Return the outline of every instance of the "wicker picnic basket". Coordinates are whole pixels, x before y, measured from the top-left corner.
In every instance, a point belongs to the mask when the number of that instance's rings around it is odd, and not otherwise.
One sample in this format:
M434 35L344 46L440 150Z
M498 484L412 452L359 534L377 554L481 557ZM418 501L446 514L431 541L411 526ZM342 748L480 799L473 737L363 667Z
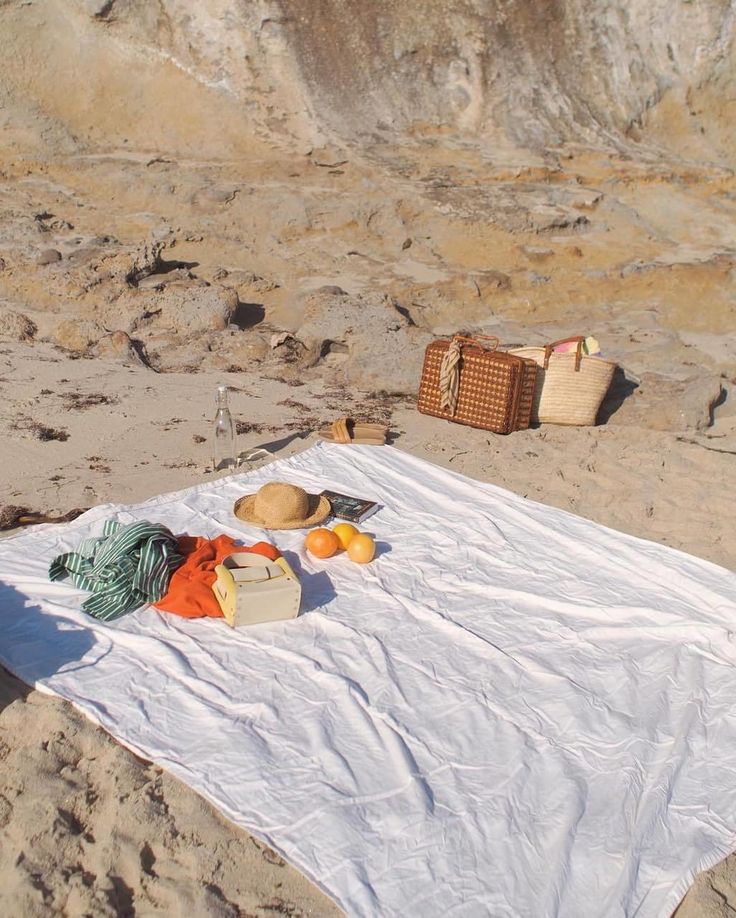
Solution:
M498 339L482 335L473 338L457 335L450 340L442 339L431 342L426 349L416 408L422 413L502 434L506 434L529 427L535 393L538 367L534 361L498 350ZM492 343L487 348L480 339Z
M532 422L582 426L595 425L597 413L609 387L617 364L600 357L583 354L584 336L575 336L538 347L526 347L514 349L512 353L534 361L540 366L532 413ZM569 342L578 344L574 352L554 353L554 347Z

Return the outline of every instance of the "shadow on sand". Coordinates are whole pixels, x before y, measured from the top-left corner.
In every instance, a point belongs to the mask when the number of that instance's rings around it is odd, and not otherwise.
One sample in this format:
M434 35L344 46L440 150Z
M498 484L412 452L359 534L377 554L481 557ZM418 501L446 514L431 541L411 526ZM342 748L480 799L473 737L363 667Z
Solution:
M79 666L93 665L91 661L80 663L94 646L99 644L92 631L67 618L46 614L24 594L10 585L0 582L0 629L2 633L0 648L0 710L19 698L25 697L36 682ZM102 654L106 653L105 648L100 648Z
M3 709L18 699L25 698L31 690L28 686L16 678L0 665L0 713L2 713Z
M608 390L599 409L597 417L597 424L606 424L613 415L617 412L624 402L628 398L639 388L639 383L627 376L621 367L617 366Z

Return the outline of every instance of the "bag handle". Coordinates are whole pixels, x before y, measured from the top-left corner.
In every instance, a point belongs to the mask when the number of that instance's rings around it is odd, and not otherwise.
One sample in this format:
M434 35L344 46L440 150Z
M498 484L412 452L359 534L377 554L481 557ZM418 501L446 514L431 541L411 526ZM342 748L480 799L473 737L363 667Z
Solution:
M579 372L581 364L583 344L585 340L585 336L572 336L567 338L558 340L544 346L544 359L543 366L545 370L548 368L550 357L555 347L562 344L576 342L577 344L575 362L575 372Z
M480 339L488 340L493 342L493 347L489 349L493 351L497 350L500 343L499 338L491 335L478 334L473 336L455 335L454 334L453 339L461 342L466 342L470 344L474 344L486 349Z

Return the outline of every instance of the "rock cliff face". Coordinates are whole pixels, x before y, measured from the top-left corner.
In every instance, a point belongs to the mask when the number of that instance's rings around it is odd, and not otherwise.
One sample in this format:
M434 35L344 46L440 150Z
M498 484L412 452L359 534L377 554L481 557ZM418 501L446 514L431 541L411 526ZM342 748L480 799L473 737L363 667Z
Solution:
M736 5L732 0L431 0L403 3L386 0L208 0L196 3L180 0L50 0L33 3L5 0L0 5L0 30L4 36L0 75L4 118L20 144L41 140L62 147L93 147L125 144L229 158L258 147L260 142L310 144L330 137L371 143L436 133L477 140L492 150L510 145L537 148L571 142L620 145L651 143L688 156L726 162L733 157L734 121L728 115L728 99L734 97L734 29Z
M315 108L337 130L369 135L379 127L412 131L443 127L488 139L505 137L520 145L549 145L571 140L616 141L640 135L658 137L658 130L650 130L653 112L665 97L695 101L709 89L733 87L733 24L736 8L730 2L697 3L638 0L440 0L399 4L386 0L366 4L360 0L318 0L306 4L295 0L281 0L286 19L281 27L302 74Z
M268 360L335 374L355 387L413 393L425 337L458 329L499 332L499 322L519 322L519 336L570 334L583 322L613 340L621 328L666 327L675 332L722 334L736 323L736 187L732 120L726 118L734 90L734 0L428 0L400 3L384 0L0 0L0 170L0 310L12 335L48 338L75 353L115 354L166 370L205 364L235 371ZM269 348L270 336L296 332L295 346ZM720 373L723 357L708 344L702 361ZM647 337L641 371L654 360Z

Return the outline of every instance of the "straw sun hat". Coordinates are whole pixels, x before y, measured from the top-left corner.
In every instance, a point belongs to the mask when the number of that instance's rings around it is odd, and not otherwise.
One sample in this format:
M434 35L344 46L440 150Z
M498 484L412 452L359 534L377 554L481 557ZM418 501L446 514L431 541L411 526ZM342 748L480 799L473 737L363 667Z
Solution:
M271 482L264 485L255 493L239 499L234 505L234 514L240 520L267 529L294 529L305 528L321 523L331 513L331 504L325 496L308 494L305 490L297 486L282 482Z

